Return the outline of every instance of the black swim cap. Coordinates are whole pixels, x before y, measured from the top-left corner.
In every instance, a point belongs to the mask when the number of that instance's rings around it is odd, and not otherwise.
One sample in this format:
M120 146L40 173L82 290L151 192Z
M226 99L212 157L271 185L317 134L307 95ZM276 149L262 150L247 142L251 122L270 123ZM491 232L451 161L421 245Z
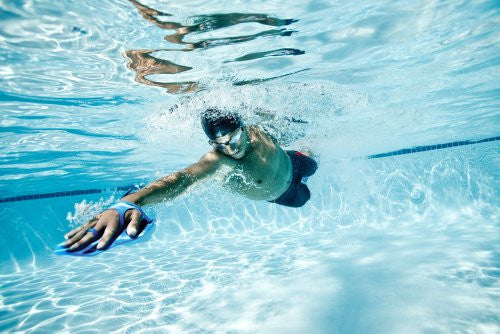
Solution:
M223 136L235 130L243 125L241 118L235 113L225 111L221 111L217 109L210 108L205 110L201 115L201 123L204 131L208 138L213 140L218 137Z

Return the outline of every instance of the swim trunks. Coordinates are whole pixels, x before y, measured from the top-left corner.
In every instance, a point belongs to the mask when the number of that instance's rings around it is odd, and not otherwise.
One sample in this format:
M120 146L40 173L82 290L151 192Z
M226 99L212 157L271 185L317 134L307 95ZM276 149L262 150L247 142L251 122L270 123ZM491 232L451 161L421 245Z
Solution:
M305 182L309 176L313 175L317 168L317 164L315 160L297 151L286 151L290 158L292 163L292 180L288 189L278 198L269 202L291 207L302 207L310 198L310 192Z

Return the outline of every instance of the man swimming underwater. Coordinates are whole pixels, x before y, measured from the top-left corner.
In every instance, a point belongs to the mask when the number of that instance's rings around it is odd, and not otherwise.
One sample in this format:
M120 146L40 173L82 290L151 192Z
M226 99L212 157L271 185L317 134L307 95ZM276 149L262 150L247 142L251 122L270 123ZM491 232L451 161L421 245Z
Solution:
M171 200L183 193L192 185L216 175L222 175L225 187L250 199L267 201L290 207L302 207L310 198L310 192L304 181L316 171L317 163L311 158L297 151L285 151L257 126L245 126L238 115L213 109L208 109L202 113L201 120L203 129L213 150L207 153L197 162L180 171L176 172L158 180L131 194L125 196L116 204L98 215L85 224L65 234L66 241L63 246L70 251L77 251L101 237L96 249L104 249L111 245L116 236L127 226L127 234L134 239L149 221L140 206Z

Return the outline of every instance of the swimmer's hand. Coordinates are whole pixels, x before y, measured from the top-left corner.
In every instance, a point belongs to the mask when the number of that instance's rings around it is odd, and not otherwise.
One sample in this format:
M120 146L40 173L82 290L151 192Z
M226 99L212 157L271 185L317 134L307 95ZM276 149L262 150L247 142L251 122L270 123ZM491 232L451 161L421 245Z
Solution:
M97 248L98 250L107 249L122 231L119 231L120 227L119 219L119 214L115 209L110 209L104 211L83 225L72 230L64 236L67 240L62 246L68 249L68 251L77 251L84 248L94 241L100 238ZM124 225L127 231L127 234L132 238L136 238L145 226L141 226L141 221L145 220L141 219L141 214L138 210L130 209L124 213ZM90 231L91 228L95 229L98 233L96 235Z

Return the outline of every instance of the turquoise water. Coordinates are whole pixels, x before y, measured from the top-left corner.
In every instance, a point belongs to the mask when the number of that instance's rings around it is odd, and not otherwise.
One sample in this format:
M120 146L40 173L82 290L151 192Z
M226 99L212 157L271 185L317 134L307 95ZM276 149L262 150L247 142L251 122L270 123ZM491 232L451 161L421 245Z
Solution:
M0 198L88 189L108 189L101 193L0 203L3 232L0 236L0 332L253 333L493 333L500 332L499 273L499 141L372 159L362 157L413 147L497 137L499 133L499 6L495 1L347 2L310 1L296 2L260 1L230 2L205 0L180 2L88 1L2 1L0 7L0 156ZM311 148L319 155L320 169L308 182L313 194L310 203L298 210L247 200L226 192L215 182L207 182L176 200L147 208L159 221L152 239L88 258L57 257L51 253L66 231L80 224L121 196L114 187L148 182L196 161L209 147L198 123L199 112L208 105L238 109L248 123L257 123L271 131L287 149ZM272 121L259 116L262 110L277 115Z

